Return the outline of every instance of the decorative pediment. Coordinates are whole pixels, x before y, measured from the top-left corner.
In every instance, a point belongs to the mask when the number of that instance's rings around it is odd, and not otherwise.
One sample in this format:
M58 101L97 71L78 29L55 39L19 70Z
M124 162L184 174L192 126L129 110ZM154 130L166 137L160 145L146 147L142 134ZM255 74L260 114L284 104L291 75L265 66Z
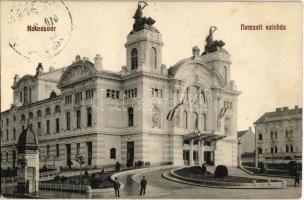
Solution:
M224 87L224 80L216 69L212 68L200 60L198 59L193 58L191 59L186 59L182 60L179 62L174 66L170 68L170 74L175 78L184 80L189 79L188 81L191 82L199 82L202 80L206 81L210 86L214 84L220 87Z
M81 61L74 63L66 69L61 78L58 86L60 88L77 82L93 77L96 73L96 71L93 64L89 61Z
M23 85L27 83L27 82L31 82L35 77L31 75L27 74L28 75L25 75L15 83L14 84L12 87L12 89L18 88L20 85Z

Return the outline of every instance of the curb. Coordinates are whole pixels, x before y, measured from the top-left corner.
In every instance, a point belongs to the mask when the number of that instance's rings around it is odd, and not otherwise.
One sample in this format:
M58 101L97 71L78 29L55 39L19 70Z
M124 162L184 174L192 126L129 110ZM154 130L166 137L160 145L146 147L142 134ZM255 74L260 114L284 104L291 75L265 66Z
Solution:
M287 186L286 181L282 180L281 185L279 183L272 183L268 181L267 183L234 183L236 184L231 183L228 185L226 185L230 183L219 182L215 181L205 181L197 179L193 179L186 177L181 176L176 174L175 171L183 168L178 168L170 171L170 174L173 178L167 176L166 178L171 180L176 181L175 179L181 180L179 182L190 184L198 186L215 188L224 189L279 189L286 188ZM192 183L196 181L200 183ZM217 185L209 185L211 184L219 184ZM166 176L163 172L163 176L165 177Z

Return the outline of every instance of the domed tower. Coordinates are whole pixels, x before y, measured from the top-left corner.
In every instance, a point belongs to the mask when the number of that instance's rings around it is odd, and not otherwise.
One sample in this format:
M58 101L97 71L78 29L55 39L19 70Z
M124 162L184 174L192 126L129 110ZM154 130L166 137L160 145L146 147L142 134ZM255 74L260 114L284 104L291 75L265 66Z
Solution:
M143 17L143 10L148 4L145 2L141 1L138 3L138 7L133 17L134 19L133 29L127 37L127 43L125 44L126 50L126 56L127 70L132 72L143 71L157 73L161 73L162 53L162 48L163 44L161 38L161 34L153 25L156 21L150 17Z
M39 186L39 154L38 139L35 133L28 127L24 130L23 130L19 137L17 146L18 156L17 182L17 193L25 193L34 194L38 192Z

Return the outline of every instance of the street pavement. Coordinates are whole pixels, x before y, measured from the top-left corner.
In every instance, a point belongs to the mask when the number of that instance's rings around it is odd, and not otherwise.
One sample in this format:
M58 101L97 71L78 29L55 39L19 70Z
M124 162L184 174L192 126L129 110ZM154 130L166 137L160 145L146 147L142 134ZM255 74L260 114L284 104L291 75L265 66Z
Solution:
M225 198L226 199L291 199L300 198L301 194L301 187L289 187L282 189L220 189L189 185L175 182L162 178L162 173L171 169L168 168L137 174L135 171L133 174L122 175L118 177L119 181L124 184L124 187L120 190L121 198L159 198L189 199L193 198L208 199L215 199L213 198L221 199ZM116 198L114 190L103 192L93 193L91 195L67 192L40 191L40 196L51 198ZM139 196L140 188L139 182L142 176L146 176L148 183L146 194L144 197ZM289 186L293 185L293 179L286 179Z

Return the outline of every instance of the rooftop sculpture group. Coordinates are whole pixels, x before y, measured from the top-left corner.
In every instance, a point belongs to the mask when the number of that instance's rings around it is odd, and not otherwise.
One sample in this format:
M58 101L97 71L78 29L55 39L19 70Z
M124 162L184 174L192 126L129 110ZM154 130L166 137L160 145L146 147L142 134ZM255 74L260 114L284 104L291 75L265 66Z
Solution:
M135 20L134 24L133 25L133 31L130 33L136 32L145 28L149 29L153 29L152 25L155 23L155 20L150 17L143 17L143 12L142 12L145 7L149 5L144 1L140 1L139 0L137 9L133 17ZM156 30L155 27L154 29Z
M209 53L219 50L223 49L221 48L226 44L221 40L213 40L213 34L217 29L217 27L213 26L212 25L209 29L209 35L206 37L205 42L206 40L205 50L202 55L207 54L205 53Z

